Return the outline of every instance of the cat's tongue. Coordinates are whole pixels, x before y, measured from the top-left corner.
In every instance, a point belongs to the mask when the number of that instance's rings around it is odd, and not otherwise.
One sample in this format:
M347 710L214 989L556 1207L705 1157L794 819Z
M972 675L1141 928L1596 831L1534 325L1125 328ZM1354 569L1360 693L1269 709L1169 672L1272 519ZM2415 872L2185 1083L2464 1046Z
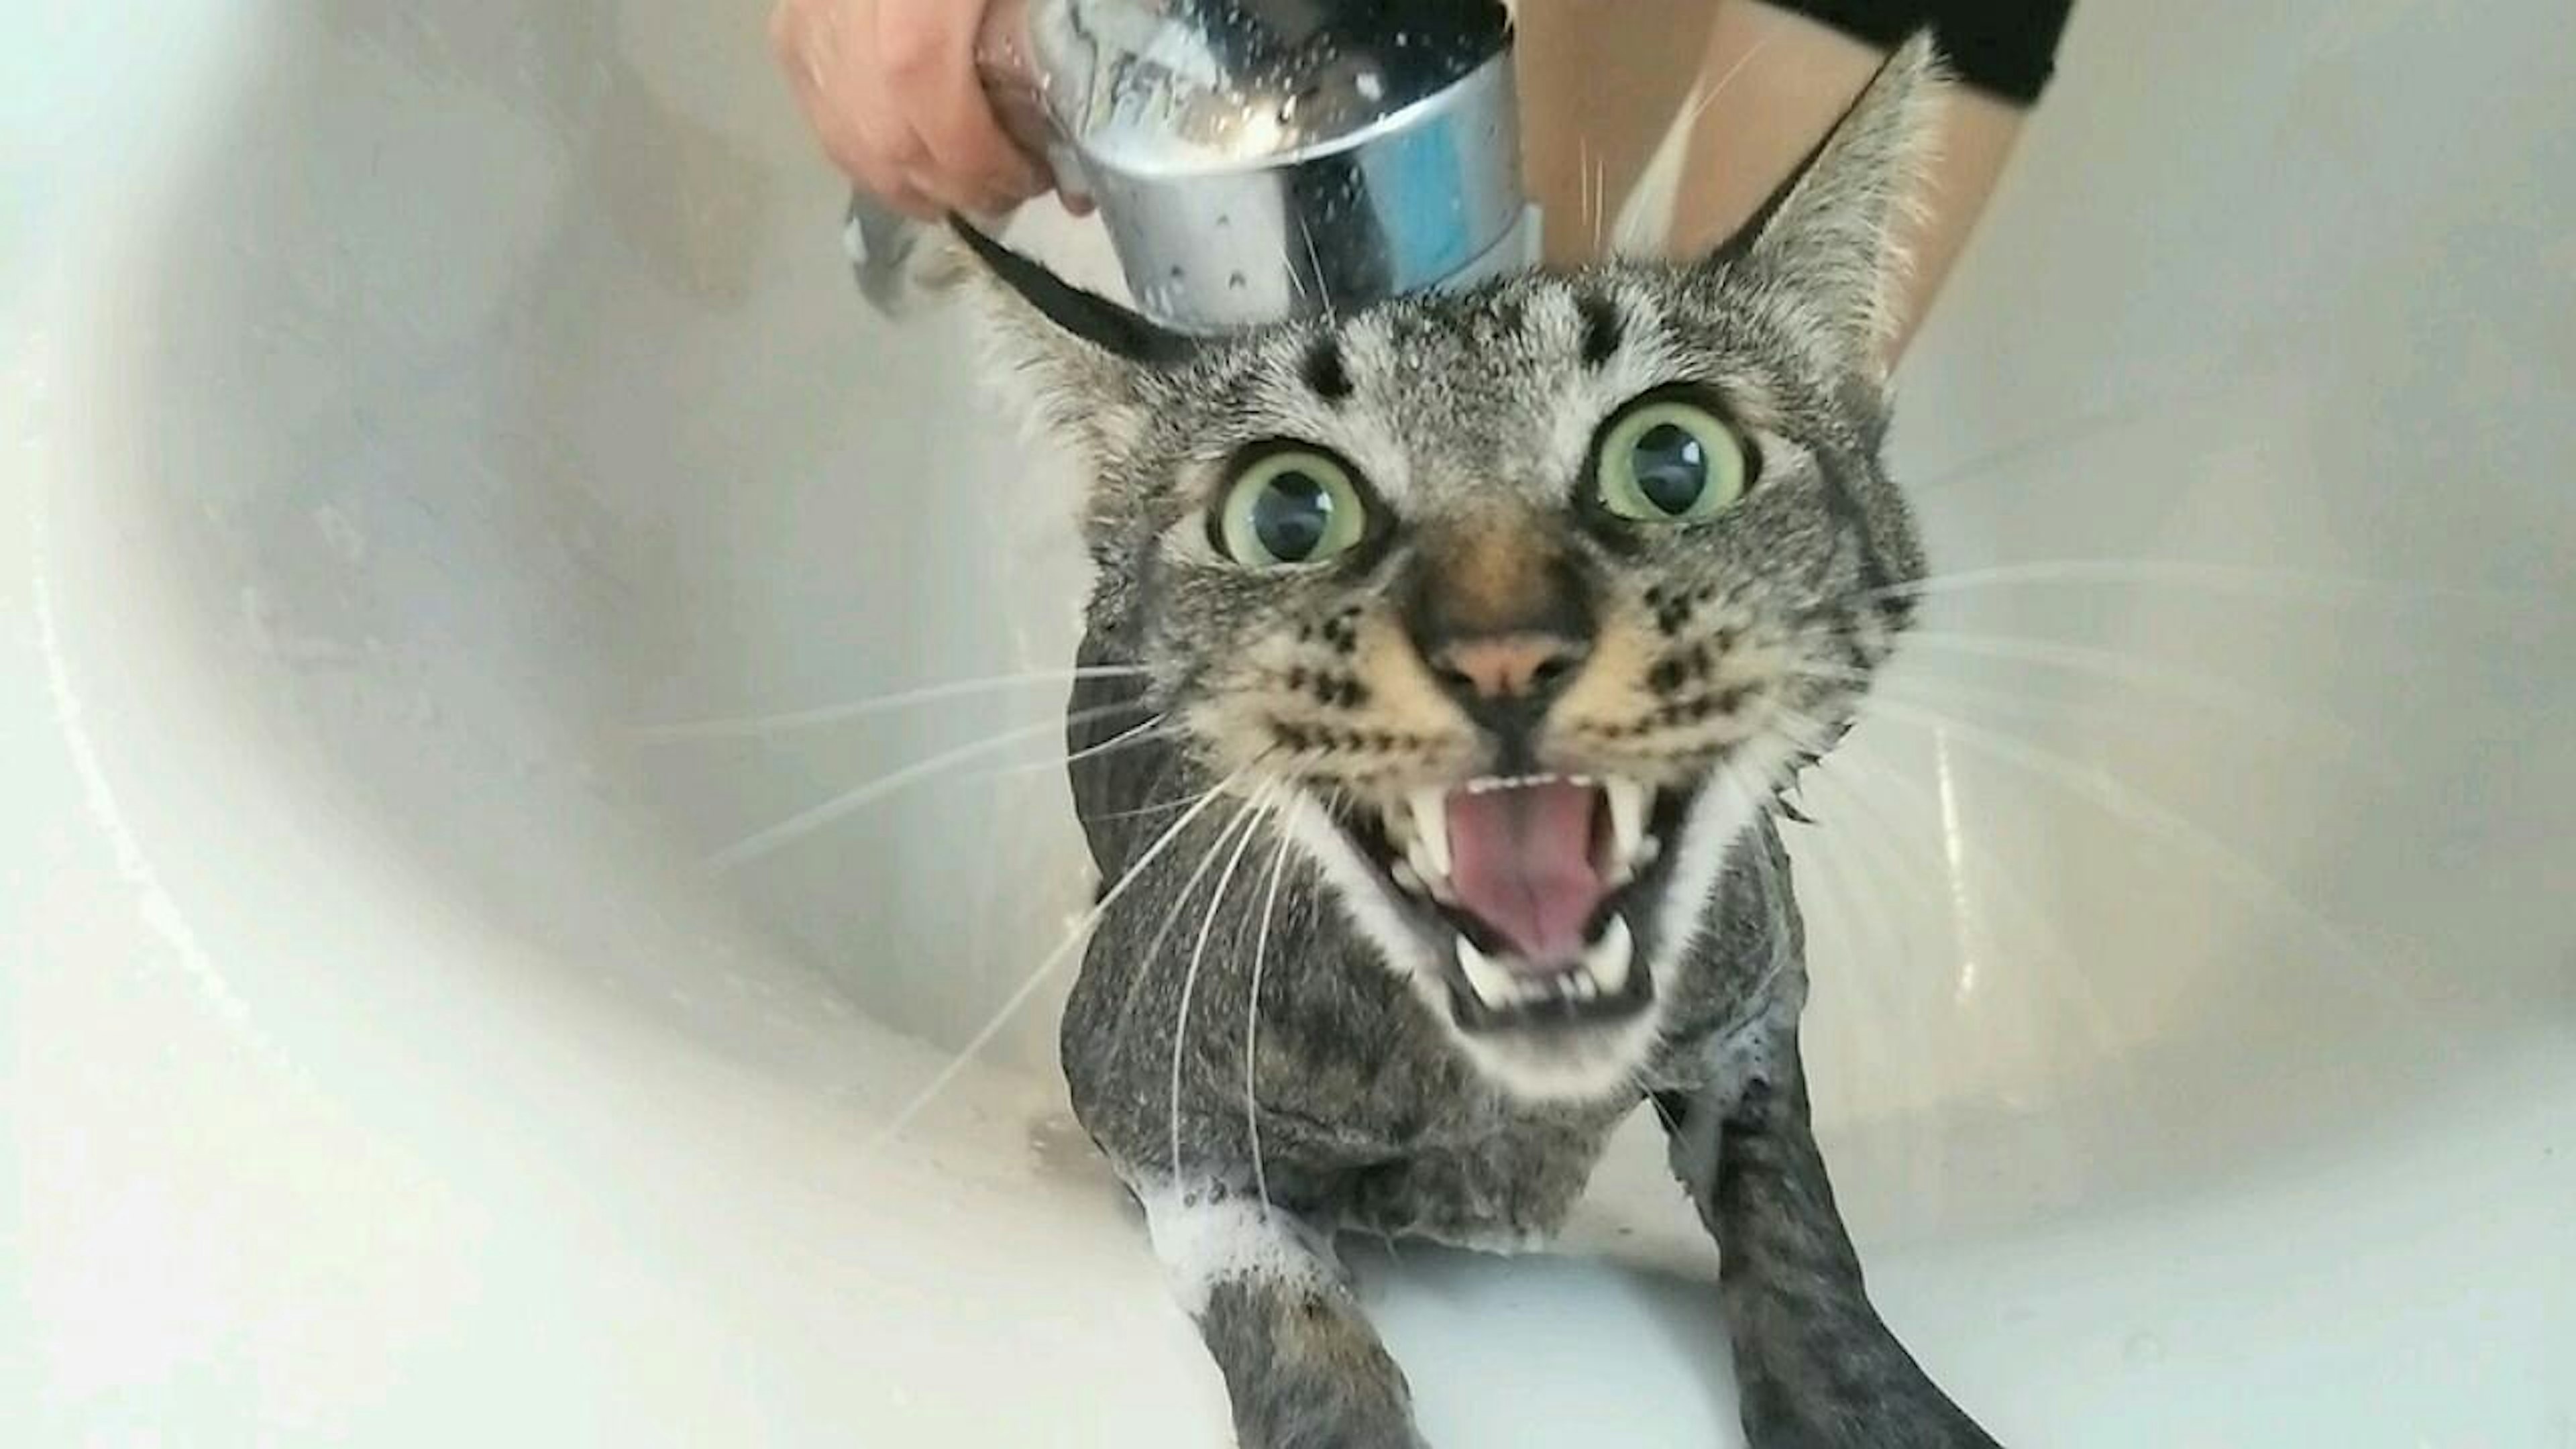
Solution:
M1453 792L1445 803L1451 853L1451 884L1457 903L1507 941L1524 966L1541 969L1561 968L1581 958L1584 928L1609 889L1591 859L1596 788L1552 781L1473 793Z

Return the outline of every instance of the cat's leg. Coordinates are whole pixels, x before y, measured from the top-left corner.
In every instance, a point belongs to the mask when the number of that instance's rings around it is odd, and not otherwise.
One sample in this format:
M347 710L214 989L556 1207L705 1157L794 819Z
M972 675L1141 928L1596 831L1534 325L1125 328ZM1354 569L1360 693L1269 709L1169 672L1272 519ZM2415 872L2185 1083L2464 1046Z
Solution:
M1673 1165L1721 1251L1721 1296L1741 1387L1743 1424L1751 1449L1994 1449L1994 1441L1930 1380L1868 1302L1860 1263L1837 1210L1824 1162L1810 1127L1808 1098L1794 1027L1783 1026L1764 1050L1717 1087L1695 1097L1658 1095L1655 1105L1669 1133Z
M1404 1378L1361 1311L1323 1232L1284 1209L1271 1208L1250 1195L1205 1182L1140 1192L1155 1250L1223 1375L1241 1449L1420 1449Z

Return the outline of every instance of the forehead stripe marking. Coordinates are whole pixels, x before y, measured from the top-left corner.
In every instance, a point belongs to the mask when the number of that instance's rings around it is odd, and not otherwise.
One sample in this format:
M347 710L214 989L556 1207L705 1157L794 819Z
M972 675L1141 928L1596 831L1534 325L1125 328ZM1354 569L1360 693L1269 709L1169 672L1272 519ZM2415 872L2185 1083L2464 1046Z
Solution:
M1587 366L1596 369L1606 364L1619 348L1623 339L1622 321L1618 307L1607 298L1589 294L1577 296L1576 303L1582 322L1581 358Z
M1352 386L1338 341L1329 334L1315 339L1302 359L1301 375L1306 384L1318 397L1330 402L1339 402L1351 394Z

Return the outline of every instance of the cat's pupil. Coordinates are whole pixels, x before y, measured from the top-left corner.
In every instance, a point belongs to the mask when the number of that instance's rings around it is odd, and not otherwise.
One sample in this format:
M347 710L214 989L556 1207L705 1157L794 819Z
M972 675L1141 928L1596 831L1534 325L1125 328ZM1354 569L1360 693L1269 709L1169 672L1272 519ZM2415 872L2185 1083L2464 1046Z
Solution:
M1332 519L1333 501L1328 489L1309 473L1292 469L1275 474L1254 502L1250 521L1254 535L1272 557L1284 563L1300 562L1312 556L1321 543Z
M1708 465L1704 446L1691 432L1674 423L1658 423L1639 436L1632 449L1631 468L1640 493L1657 508L1673 516L1685 513L1697 502L1708 482Z

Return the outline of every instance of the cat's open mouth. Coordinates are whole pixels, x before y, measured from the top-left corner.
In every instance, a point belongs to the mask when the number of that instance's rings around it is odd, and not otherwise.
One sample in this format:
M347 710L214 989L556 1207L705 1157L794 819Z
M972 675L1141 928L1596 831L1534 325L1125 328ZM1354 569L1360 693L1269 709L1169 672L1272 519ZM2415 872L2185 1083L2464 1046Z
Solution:
M1654 993L1631 920L1660 887L1667 840L1682 820L1687 798L1625 779L1550 775L1507 779L1479 778L1450 789L1418 789L1392 808L1352 810L1342 824L1410 906L1450 942L1452 1003L1459 1024L1470 1031L1623 1020L1646 1008Z

